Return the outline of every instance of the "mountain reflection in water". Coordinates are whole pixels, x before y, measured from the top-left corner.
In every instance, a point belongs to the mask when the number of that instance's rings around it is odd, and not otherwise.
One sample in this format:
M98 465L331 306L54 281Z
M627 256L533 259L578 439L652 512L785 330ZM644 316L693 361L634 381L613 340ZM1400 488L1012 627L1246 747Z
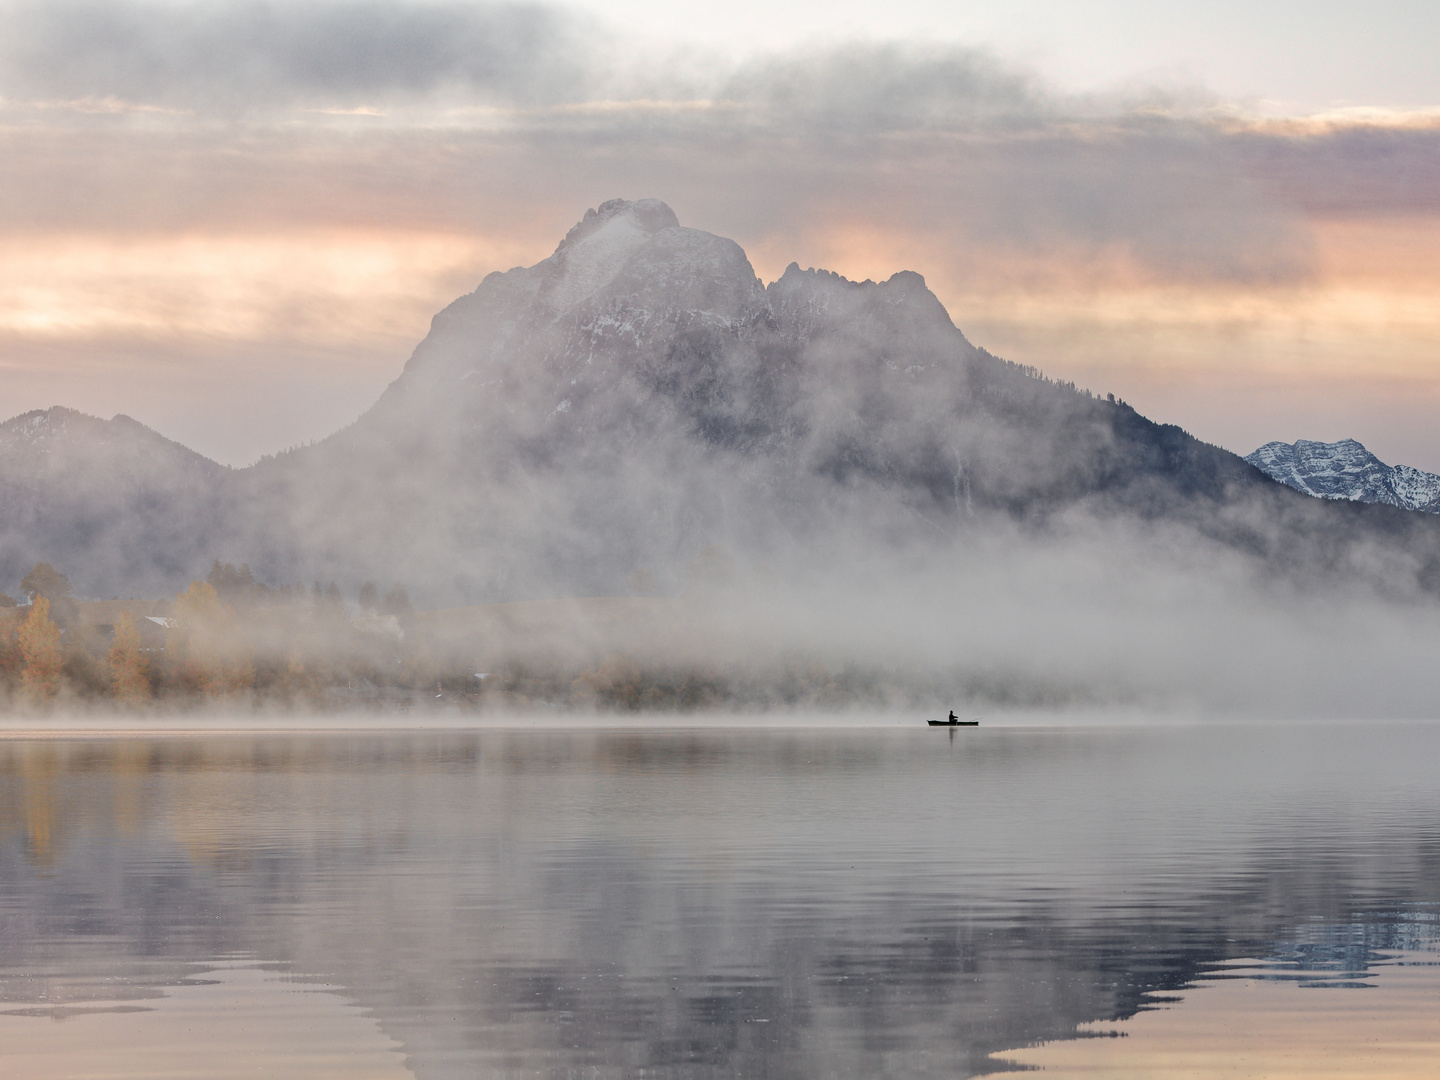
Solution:
M78 1045L104 1025L160 1023L167 1007L207 980L223 995L239 976L213 974L242 957L330 994L291 992L288 1008L305 1009L343 997L344 1024L372 1023L365 1053L396 1045L414 1076L953 1076L1017 1067L1005 1052L1070 1038L1172 1003L1176 995L1245 961L1246 976L1308 982L1344 994L1372 984L1389 956L1434 953L1440 897L1440 729L1420 725L974 730L952 740L926 729L561 731L232 736L0 741L0 1040L23 1049L61 1009Z

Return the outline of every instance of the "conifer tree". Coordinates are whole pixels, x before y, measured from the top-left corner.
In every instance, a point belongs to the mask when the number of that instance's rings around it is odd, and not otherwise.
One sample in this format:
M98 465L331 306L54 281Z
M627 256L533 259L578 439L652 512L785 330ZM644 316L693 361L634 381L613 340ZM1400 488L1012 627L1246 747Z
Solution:
M114 634L114 643L110 652L110 660L115 698L120 701L133 704L148 700L151 695L151 684L148 672L148 661L141 647L141 641L132 613L124 612L117 623Z
M45 597L39 596L35 599L30 615L17 633L23 660L22 686L27 696L40 701L52 699L59 691L62 661L60 630L50 618L50 603Z
M33 568L21 581L22 588L33 599L38 596L43 596L52 601L70 595L71 587L67 577L48 563L37 563Z
M43 596L49 604L47 617L62 627L72 627L78 620L79 608L71 593L71 586L68 578L48 563L37 563L21 582L22 588L33 601Z
M253 573L247 564L243 564L237 569L233 564L227 563L221 564L217 558L213 563L206 580L216 591L221 600L229 603L242 602L251 598L256 591L256 584Z

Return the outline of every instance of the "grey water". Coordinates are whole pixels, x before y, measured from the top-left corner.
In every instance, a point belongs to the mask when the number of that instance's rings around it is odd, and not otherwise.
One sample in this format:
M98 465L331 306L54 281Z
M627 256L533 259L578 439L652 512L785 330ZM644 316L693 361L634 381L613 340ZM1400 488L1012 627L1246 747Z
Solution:
M141 1075L197 1037L188 1075L225 1075L226 1047L261 1058L268 1075L466 1077L755 1077L968 1076L1015 1067L1006 1052L1094 1033L1086 1026L1184 1006L1177 994L1235 972L1315 990L1364 996L1398 956L1433 962L1440 929L1440 726L1390 723L936 729L877 722L875 727L644 728L159 735L0 739L0 1056L26 1053L27 1075L80 1075L66 1055L91 1055L88 1075Z

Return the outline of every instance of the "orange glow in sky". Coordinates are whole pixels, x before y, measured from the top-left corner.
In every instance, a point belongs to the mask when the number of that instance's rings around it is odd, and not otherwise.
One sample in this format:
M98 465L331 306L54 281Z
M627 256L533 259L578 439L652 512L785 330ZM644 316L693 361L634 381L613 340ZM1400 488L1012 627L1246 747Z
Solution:
M0 414L64 404L107 415L124 410L213 456L236 464L345 424L396 374L435 313L490 271L538 261L551 251L527 235L335 227L231 233L56 234L0 237L0 371ZM1440 445L1396 420L1440 405L1440 222L1423 217L1396 222L1315 221L1316 274L1305 281L1268 284L1164 281L1111 251L1090 261L990 250L983 259L958 258L944 243L907 231L810 221L780 236L741 237L762 280L774 280L793 258L858 280L918 268L974 344L1102 393L1115 392L1148 414L1244 454L1269 439L1358 437L1386 460L1440 470ZM191 417L234 397L281 357L299 356L310 377L301 393L331 384L331 410L254 424L239 432L169 420L170 410Z

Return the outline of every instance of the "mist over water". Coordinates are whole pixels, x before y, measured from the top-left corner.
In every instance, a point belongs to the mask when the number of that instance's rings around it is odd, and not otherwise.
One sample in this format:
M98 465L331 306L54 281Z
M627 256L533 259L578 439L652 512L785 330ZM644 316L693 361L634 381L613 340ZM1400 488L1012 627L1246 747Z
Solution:
M165 1040L167 1017L194 1020L207 992L259 1016L268 984L313 1020L322 1042L349 1030L360 1053L396 1052L414 1077L478 1076L967 1075L996 1068L1007 1050L1074 1036L1081 1025L1130 1017L1226 970L1342 994L1384 985L1391 960L1435 952L1440 813L1432 778L1440 734L1426 726L1393 724L999 729L529 730L36 740L0 743L0 991L7 1046L22 1049L64 1012L77 1053L121 1004ZM1425 1011L1400 1016L1425 1037Z
M858 283L794 264L767 286L734 241L683 225L667 204L614 198L587 212L545 260L491 275L439 313L400 376L360 420L326 440L235 470L223 469L128 420L100 421L58 408L0 424L0 571L30 585L39 560L57 561L81 596L118 598L76 619L44 680L22 642L22 610L0 610L0 689L63 710L122 698L146 709L434 710L436 700L481 712L560 708L590 711L1132 707L1247 715L1434 716L1440 681L1427 652L1440 637L1440 518L1387 506L1324 502L1277 484L1237 457L1107 399L988 354L968 341L917 273ZM163 645L134 638L120 668L111 644L123 615L167 622Z

